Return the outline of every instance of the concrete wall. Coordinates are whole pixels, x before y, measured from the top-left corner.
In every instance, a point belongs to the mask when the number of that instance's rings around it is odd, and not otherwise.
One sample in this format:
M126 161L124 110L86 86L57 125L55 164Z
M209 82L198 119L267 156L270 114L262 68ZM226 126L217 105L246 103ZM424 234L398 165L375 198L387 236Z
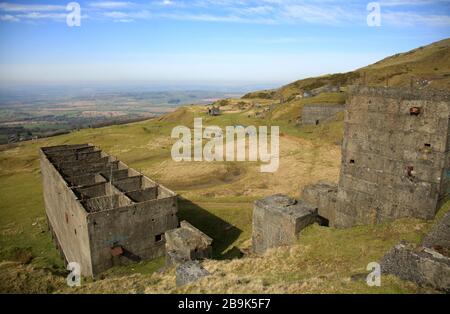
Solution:
M320 217L324 218L330 227L334 226L336 209L337 203L337 185L327 182L318 182L318 183L306 186L302 192L301 198L306 202L317 209Z
M166 246L165 244L166 254L166 266L170 266L174 264L181 264L187 261L201 259L211 258L212 254L212 245L213 239L208 236L196 228L186 221L182 221L180 224L180 228L169 230L165 232Z
M301 114L301 123L304 125L317 125L327 121L338 113L344 111L344 105L340 104L308 104L303 106Z
M359 224L371 224L402 217L414 217L428 219L434 218L439 200L447 195L449 188L448 176L449 164L448 142L450 109L450 96L445 93L362 87L351 87L345 115L341 171L337 195L339 206L336 216L336 225L344 227ZM414 109L421 112L414 115Z
M151 180L112 157L91 146L85 145L65 146L42 148L41 162L44 190L44 196L49 225L55 237L56 243L68 261L80 263L83 275L93 276L115 265L164 256L165 231L178 227L177 209L177 194ZM56 167L49 160L55 162Z
M287 245L295 243L301 230L310 224L314 223L317 217L317 213L316 209L301 201L297 201L284 195L273 195L255 202L254 206L252 224L252 247L254 252L258 254L263 254L267 249L279 246Z
M43 184L43 191L44 201L47 218L67 262L76 262L80 264L82 273L86 275L92 275L92 270L87 223L87 213L77 200L75 195L55 168L41 150L40 155L41 169Z
M94 268L94 273L99 273L115 265L126 264L134 261L151 259L165 255L165 248L164 231L178 227L176 195L168 198L160 200L153 200L107 211L102 211L89 214L88 219L89 232L91 245L91 251ZM114 259L111 255L111 247L120 246L129 253Z

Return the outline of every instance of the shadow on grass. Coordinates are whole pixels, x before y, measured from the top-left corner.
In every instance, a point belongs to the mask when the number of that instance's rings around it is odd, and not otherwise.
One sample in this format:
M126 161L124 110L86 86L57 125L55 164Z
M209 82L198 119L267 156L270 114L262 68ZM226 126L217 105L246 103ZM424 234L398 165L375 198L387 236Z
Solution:
M232 225L198 205L187 199L179 197L179 209L178 216L180 221L185 220L189 222L197 228L212 238L213 238L213 259L231 259L243 257L243 254L236 246L224 252L239 236L242 232L242 230Z

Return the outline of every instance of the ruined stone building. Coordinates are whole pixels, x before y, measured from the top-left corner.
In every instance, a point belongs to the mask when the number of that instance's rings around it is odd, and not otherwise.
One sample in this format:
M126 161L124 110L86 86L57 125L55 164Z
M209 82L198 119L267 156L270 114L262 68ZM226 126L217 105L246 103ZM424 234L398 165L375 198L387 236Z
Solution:
M403 90L388 88L354 86L350 88L345 112L341 167L339 184L320 182L306 187L302 193L301 200L297 201L282 195L275 195L255 202L253 217L253 251L262 254L267 248L295 243L300 230L310 223L318 222L323 225L339 227L348 227L364 224L375 224L399 218L410 217L425 219L433 219L439 206L450 194L450 126L450 94L444 92ZM318 211L315 218L314 210Z
M264 253L267 249L279 246L293 244L297 239L300 231L317 220L317 210L304 202L296 200L284 195L278 194L270 196L255 202L253 213L252 232L252 247L254 252L258 254Z
M391 274L399 277L404 280L412 281L423 287L428 287L448 293L450 293L450 212L447 212L441 219L434 223L429 233L423 239L421 244L415 244L402 241L393 247L380 261L381 267L382 274Z
M340 104L308 104L303 106L301 114L301 125L318 125L325 122L336 115L338 113L344 111L344 105Z
M165 232L166 244L166 265L169 266L183 263L188 261L211 258L212 256L212 246L213 239L208 236L196 228L186 221L182 221L179 228L167 231Z
M338 227L347 227L359 224L373 224L404 217L413 217L425 219L433 218L442 200L448 197L450 189L450 157L449 153L450 141L450 95L444 92L404 90L388 88L354 86L350 88L346 108L344 126L344 136L340 177L338 186L322 183L307 187L303 193L303 199L318 209L319 215L328 219L331 225Z
M177 194L156 183L140 173L128 167L123 163L90 144L79 145L67 145L41 148L40 155L45 207L48 224L60 252L66 262L76 262L80 264L82 274L86 276L94 276L111 267L135 261L151 259L165 255L165 232L178 226L177 209Z
M213 106L210 108L208 108L208 115L212 116L216 116L220 115L220 108L218 107Z

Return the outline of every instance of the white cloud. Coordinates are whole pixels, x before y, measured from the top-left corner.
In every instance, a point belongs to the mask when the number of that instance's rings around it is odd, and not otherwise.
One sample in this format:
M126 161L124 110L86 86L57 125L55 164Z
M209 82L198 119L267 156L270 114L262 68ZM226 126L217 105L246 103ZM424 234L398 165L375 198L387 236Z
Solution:
M282 8L282 15L288 19L292 21L304 21L310 23L335 24L346 22L351 22L359 17L359 18L363 18L366 16L366 12L359 14L356 12L349 10L350 9L345 10L340 7L335 5L331 6L305 5L289 5Z
M387 24L398 26L407 26L422 25L440 27L450 27L450 16L444 15L422 15L412 12L388 12L386 13L382 13L381 18L382 23L388 22Z
M32 12L28 12L30 13L25 13L14 16L22 20L24 19L37 20L47 19L56 20L65 20L67 15L64 13L50 13Z
M2 21L17 22L21 20L15 16L7 14L5 15L0 15L0 20Z
M160 17L177 20L191 21L208 22L215 22L238 23L245 23L266 24L272 24L276 22L272 19L264 18L248 18L235 15L220 15L204 14L172 13L167 14L162 14L158 16Z
M157 0L141 2L97 0L82 2L82 12L88 14L91 19L109 19L115 22L129 22L154 18L204 22L262 24L302 24L306 23L321 25L352 25L356 24L365 25L368 12L364 3L354 0L347 1L327 0L183 0ZM400 26L448 26L450 17L449 11L444 9L450 7L450 0L381 0L383 25ZM19 4L7 2L0 2L0 13L4 16L0 21L10 21L43 20L47 19L51 20L60 19L66 11L65 5L41 4ZM441 12L437 11L441 7Z
M132 22L136 19L147 19L151 18L151 16L150 12L146 10L141 10L143 11L116 11L104 12L103 15L105 17L111 18L116 22Z
M115 20L115 22L124 23L130 23L135 21L134 19L130 19L122 18L124 19L119 19Z
M3 2L1 3L0 4L0 9L1 11L10 12L23 12L44 11L59 11L64 10L67 8L65 6L59 5L41 5L23 4L7 3Z
M450 1L448 0L387 0L383 1L379 1L380 5L383 7L408 6L427 5L442 3L450 3Z
M131 7L134 4L130 2L114 1L99 1L97 2L93 2L89 3L89 6L94 8L109 9L118 9Z

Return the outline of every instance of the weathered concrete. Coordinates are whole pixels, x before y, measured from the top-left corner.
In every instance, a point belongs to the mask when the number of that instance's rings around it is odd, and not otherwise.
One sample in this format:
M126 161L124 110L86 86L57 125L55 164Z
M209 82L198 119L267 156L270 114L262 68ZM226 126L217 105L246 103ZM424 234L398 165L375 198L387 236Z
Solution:
M185 285L196 281L211 274L205 269L202 266L198 261L189 261L185 263L180 265L176 269L176 285L179 286Z
M450 292L450 258L441 254L434 250L428 248L422 247L417 248L412 245L401 243L394 247L391 251L384 256L380 264L382 273L395 275L402 279L414 282L421 286L429 287L447 292Z
M254 205L253 218L252 246L255 253L260 254L264 253L269 248L295 243L298 237L299 232L307 226L315 222L317 218L317 210L309 205L302 201L297 201L285 195L278 194L256 201Z
M211 258L212 253L212 249L211 245L214 240L190 224L186 221L182 221L179 228L172 230L166 231L165 235L166 239L166 265L169 266L175 264L183 263L187 261L192 260Z
M330 224L340 228L363 224L374 224L404 217L412 217L432 220L440 203L449 196L450 188L450 135L449 119L450 115L450 94L445 92L427 91L415 91L386 88L352 86L349 90L349 96L346 106L344 125L344 140L342 146L342 157L340 177L336 196L331 192L330 208L326 209L320 207L326 205L326 201L321 200L319 211L329 216Z
M404 217L413 217L432 220L436 212L439 200L447 196L449 191L448 163L449 159L448 143L449 139L450 94L445 93L365 87L351 87L345 116L344 139L342 150L342 164L339 184L338 197L339 206L336 215L336 224L343 227L358 224L371 224Z
M303 106L301 114L301 125L318 125L328 120L333 117L338 113L344 111L344 104L307 104Z
M127 192L126 194L129 198L135 202L142 202L154 199L158 198L157 197L158 188L156 187L150 187L140 190Z
M83 275L94 276L115 265L126 264L133 261L146 260L164 255L164 232L178 226L177 209L177 194L158 184L93 146L88 144L47 147L41 149L41 164L46 212L50 228L56 242L66 261L79 263Z
M318 215L323 218L327 221L329 226L332 227L335 220L336 205L337 199L337 185L332 183L322 181L315 184L309 185L304 188L302 194L300 198L318 210Z

